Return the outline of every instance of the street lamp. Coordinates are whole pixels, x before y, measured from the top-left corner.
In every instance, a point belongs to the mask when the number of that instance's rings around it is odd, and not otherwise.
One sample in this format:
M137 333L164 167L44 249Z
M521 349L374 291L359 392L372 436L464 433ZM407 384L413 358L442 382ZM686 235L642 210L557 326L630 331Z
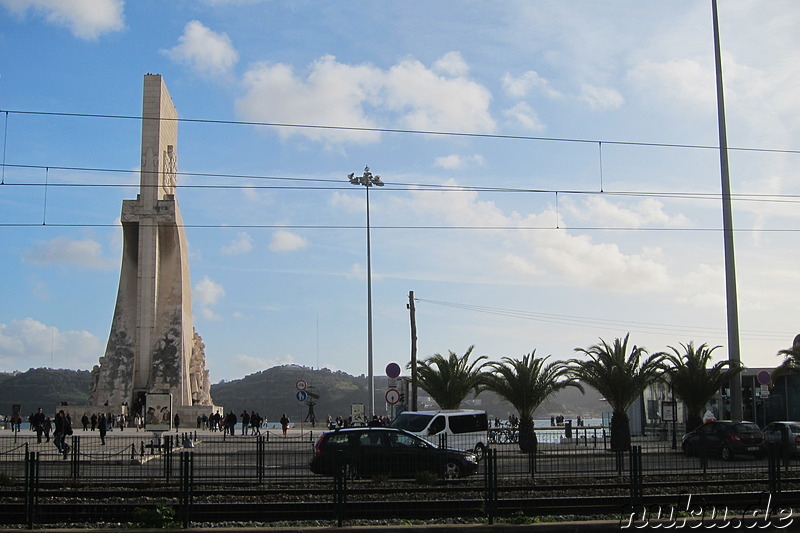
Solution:
M366 244L367 266L367 304L368 326L368 381L369 403L368 422L375 413L373 358L372 310L371 277L371 257L370 234L370 215L369 192L370 187L375 186L383 186L384 184L381 180L379 175L373 175L370 171L366 165L362 176L355 176L353 172L347 176L351 184L364 186L366 191Z

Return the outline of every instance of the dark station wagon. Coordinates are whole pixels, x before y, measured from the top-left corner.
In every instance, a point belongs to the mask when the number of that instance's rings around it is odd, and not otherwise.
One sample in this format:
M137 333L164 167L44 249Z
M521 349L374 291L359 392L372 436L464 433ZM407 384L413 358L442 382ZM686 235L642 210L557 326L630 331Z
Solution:
M314 445L314 457L310 464L311 472L323 475L334 475L337 465L348 479L352 479L382 475L398 478L415 478L419 472L428 471L449 480L473 474L477 469L477 457L472 452L442 448L406 431L394 428L373 427L339 429L322 433Z
M763 434L758 425L752 422L718 421L713 421L705 424L683 436L682 447L687 456L705 453L718 455L724 460L732 460L735 455L749 455L757 457L761 457L766 454L767 444Z

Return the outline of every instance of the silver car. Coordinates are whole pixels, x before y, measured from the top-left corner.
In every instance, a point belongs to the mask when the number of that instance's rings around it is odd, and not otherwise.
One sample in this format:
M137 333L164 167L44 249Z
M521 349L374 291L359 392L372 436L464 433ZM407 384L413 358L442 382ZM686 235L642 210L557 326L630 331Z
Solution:
M769 424L764 428L763 433L765 438L768 442L788 445L790 453L800 454L800 422L794 421L777 421Z

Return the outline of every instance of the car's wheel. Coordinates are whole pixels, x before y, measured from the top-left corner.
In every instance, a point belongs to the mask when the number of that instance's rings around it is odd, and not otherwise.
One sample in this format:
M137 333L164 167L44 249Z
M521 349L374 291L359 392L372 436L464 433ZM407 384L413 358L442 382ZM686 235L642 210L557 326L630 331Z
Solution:
M450 460L445 464L443 476L445 480L452 480L457 479L460 475L460 465L455 461Z
M733 451L731 449L728 444L723 444L720 453L721 458L726 461L731 461L734 457Z
M483 443L479 443L474 447L474 452L476 456L478 461L482 460L483 459L485 455L486 449L485 445Z

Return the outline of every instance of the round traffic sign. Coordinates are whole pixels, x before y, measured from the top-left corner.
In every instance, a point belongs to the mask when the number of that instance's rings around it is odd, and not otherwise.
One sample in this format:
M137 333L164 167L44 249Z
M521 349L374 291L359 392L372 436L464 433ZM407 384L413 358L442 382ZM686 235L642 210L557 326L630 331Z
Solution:
M400 392L395 389L390 389L386 392L385 397L386 403L390 405L394 405L398 403L400 398Z
M307 393L303 390L298 390L296 393L296 397L299 402L304 402L307 398Z
M296 389L299 391L303 391L307 388L307 384L305 380L299 379L301 380L297 380L296 385Z
M394 362L387 365L386 369L386 373L387 377L394 379L400 376L401 370L400 366Z
M757 377L758 383L762 385L769 385L771 381L771 376L769 372L765 370L763 370L758 372Z

